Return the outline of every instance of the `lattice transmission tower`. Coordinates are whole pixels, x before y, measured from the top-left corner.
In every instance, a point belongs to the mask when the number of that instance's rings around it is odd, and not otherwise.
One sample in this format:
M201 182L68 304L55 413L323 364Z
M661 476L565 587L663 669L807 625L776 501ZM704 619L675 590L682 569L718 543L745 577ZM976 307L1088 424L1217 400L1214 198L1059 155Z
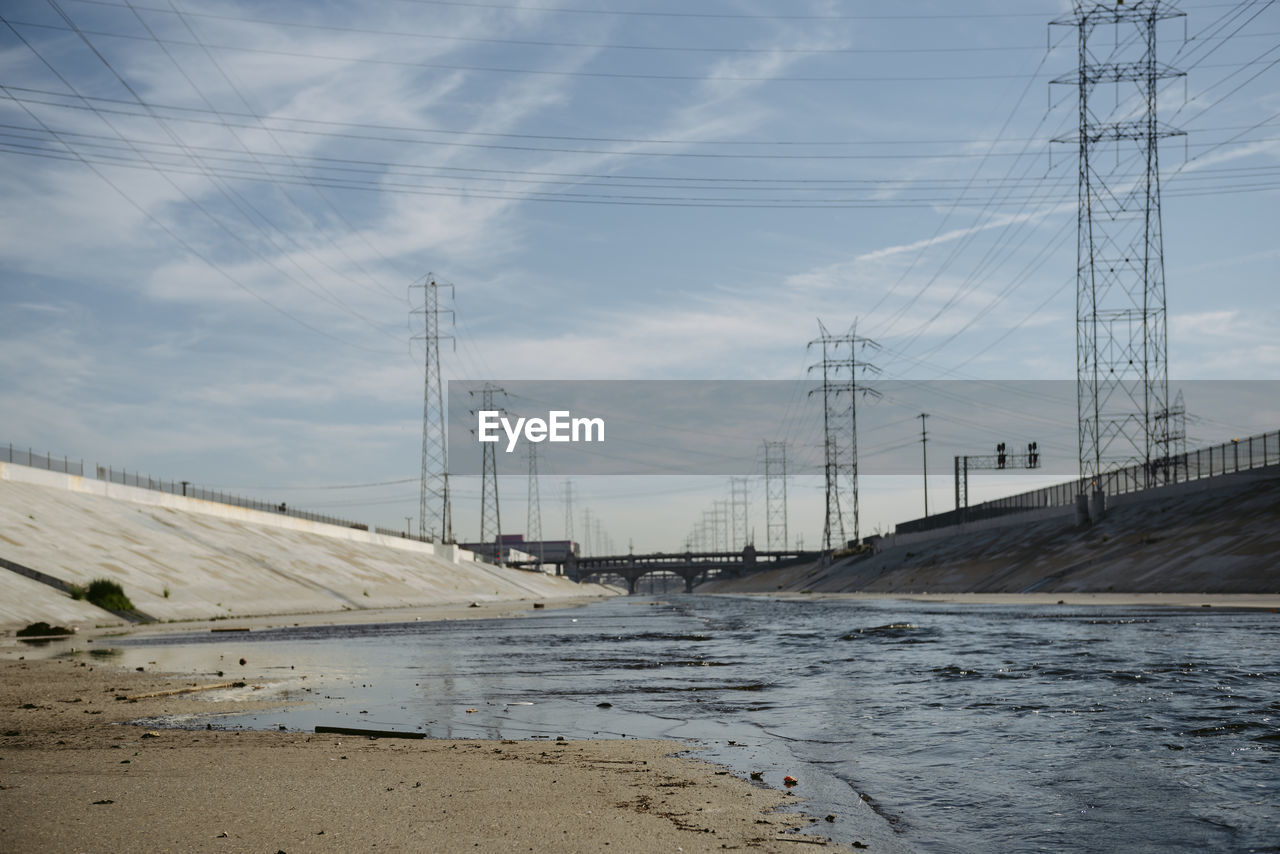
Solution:
M822 369L823 385L810 391L809 396L821 392L823 400L825 499L826 512L823 533L823 549L844 548L851 532L853 541L859 539L858 476L856 416L856 400L859 395L879 397L879 393L858 381L858 374L879 373L875 366L860 359L859 351L879 348L874 341L856 335L856 325L844 334L833 336L819 320L820 337L809 342L809 347L821 347L822 361L810 366L809 371Z
M410 285L411 289L422 288L422 307L412 309L412 313L424 315L423 332L412 339L424 342L424 393L419 515L419 535L432 541L448 543L453 541L447 450L446 418L441 375L440 344L441 338L453 340L452 334L441 335L440 314L447 314L452 325L453 310L440 308L440 288L448 288L452 294L453 284L437 283L433 274L428 274L424 281Z
M1157 94L1161 81L1184 74L1157 59L1157 30L1160 22L1185 15L1166 0L1074 0L1072 12L1051 24L1077 27L1079 57L1076 71L1051 82L1077 85L1079 114L1077 135L1053 140L1078 144L1077 373L1079 467L1082 479L1095 480L1105 471L1131 465L1144 465L1152 484L1167 479L1172 440L1168 387L1166 303L1158 162L1158 140L1183 133L1157 120ZM1112 97L1100 84L1114 84Z
M786 442L764 440L764 457L766 504L766 548L770 551L786 549L788 540L787 524L786 471Z
M730 550L743 548L748 544L749 532L748 500L749 496L749 479L745 477L730 477L730 510L731 514L730 533L731 541L727 545Z
M529 542L537 543L539 562L544 558L539 482L538 477L536 443L527 441L528 464L527 513L526 538Z
M501 530L496 461L497 442L485 442L482 449L481 482L480 543L494 543L494 557L497 562L501 562ZM495 404L495 395L506 393L502 388L485 382L479 393L481 401L479 411L497 411L505 414L503 410ZM477 392L473 391L469 393L474 396ZM472 410L473 416L478 410Z

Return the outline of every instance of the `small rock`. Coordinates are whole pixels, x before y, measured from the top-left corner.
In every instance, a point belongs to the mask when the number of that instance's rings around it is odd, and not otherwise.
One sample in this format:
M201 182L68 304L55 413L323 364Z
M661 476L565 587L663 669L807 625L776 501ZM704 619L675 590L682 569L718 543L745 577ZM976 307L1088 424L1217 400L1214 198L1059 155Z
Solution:
M798 784L798 779L790 775L786 775L783 782L785 786L790 787L794 786Z
M93 802L93 805L107 805L112 804L115 802L110 799L104 799Z
M753 780L763 780L763 772L759 771L750 772L750 778Z
M214 838L229 838L229 834L225 831L224 831L220 833Z
M835 822L837 816L834 814L829 814L824 818L828 822Z
M241 658L239 659L239 663L242 667L243 666L247 663L245 658Z
M144 739L159 738L161 734L156 731L148 731L140 737Z
M612 708L612 704L608 702L602 702L597 704L597 708Z

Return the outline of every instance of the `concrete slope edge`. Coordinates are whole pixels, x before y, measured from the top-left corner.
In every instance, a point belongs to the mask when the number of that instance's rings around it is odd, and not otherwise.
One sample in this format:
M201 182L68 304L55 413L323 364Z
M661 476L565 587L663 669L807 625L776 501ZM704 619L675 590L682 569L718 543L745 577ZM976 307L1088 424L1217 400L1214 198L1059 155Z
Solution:
M368 611L455 604L551 600L614 595L612 588L476 562L469 552L436 553L431 545L239 508L199 506L210 503L104 483L74 484L79 478L0 464L0 556L31 572L0 571L0 626L20 627L38 621L95 625L111 621L103 611L68 596L66 589L104 576L119 582L140 612L164 621L240 618L245 616ZM139 491L148 501L133 501Z
M1046 517L1033 513L1002 519L1000 525L957 527L937 535L884 547L880 551L824 566L820 564L759 573L745 578L711 582L700 587L698 592L786 592L892 594L929 593L947 594L1162 593L1280 594L1280 467L1273 466L1123 497L1112 504L1099 522L1079 526L1071 515Z
M474 553L455 545L439 544L410 539L385 536L374 531L348 527L178 495L10 463L0 462L0 481L27 483L139 504L163 507L262 525L302 531L358 542L368 542L428 554L458 563L475 561Z

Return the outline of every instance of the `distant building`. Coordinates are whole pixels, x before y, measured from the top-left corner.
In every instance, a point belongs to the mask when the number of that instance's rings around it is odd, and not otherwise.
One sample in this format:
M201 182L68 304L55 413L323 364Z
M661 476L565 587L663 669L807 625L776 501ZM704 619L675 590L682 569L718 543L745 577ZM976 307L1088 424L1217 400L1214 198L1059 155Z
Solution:
M500 562L505 564L515 561L541 561L550 564L564 561L568 554L579 555L579 545L575 542L567 540L526 541L523 534L510 534L499 537L497 544L490 542L477 542L461 543L460 547L472 551L490 561L498 560L497 552L501 552ZM550 566L543 571L554 572L555 566Z

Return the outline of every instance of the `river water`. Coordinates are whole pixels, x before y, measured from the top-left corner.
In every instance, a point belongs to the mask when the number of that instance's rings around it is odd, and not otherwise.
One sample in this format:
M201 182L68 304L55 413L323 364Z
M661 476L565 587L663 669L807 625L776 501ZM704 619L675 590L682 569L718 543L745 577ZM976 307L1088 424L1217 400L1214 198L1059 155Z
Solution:
M699 755L779 787L784 773L797 777L807 813L837 818L816 828L843 842L861 841L874 849L940 852L1123 851L1280 851L1280 615L1265 610L955 605L906 601L797 601L673 595L660 600L629 597L519 619L288 628L240 634L198 634L115 640L126 662L279 678L292 687L289 707L255 715L215 718L215 726L310 730L317 724L412 730L443 738L673 738L700 745Z

